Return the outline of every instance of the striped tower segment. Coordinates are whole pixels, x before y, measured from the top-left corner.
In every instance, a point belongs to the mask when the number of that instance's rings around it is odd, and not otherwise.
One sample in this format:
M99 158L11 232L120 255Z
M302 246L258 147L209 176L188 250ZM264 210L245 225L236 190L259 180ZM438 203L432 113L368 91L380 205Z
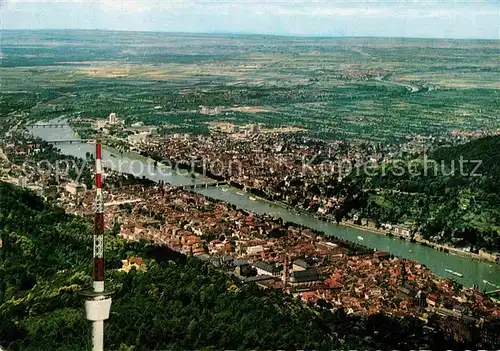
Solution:
M93 246L93 289L81 291L85 301L85 305L86 319L92 322L92 351L103 351L104 347L104 323L109 317L112 300L111 296L113 292L104 290L104 256L103 252L104 236L104 219L103 215L104 209L104 205L102 187L102 178L103 174L102 167L102 154L101 145L98 140L96 143L96 162L95 166L96 170L96 189L94 227Z
M96 193L95 204L94 229L93 258L93 288L95 292L104 292L104 218L103 214L104 210L104 204L102 190L102 152L101 145L98 141L96 144Z

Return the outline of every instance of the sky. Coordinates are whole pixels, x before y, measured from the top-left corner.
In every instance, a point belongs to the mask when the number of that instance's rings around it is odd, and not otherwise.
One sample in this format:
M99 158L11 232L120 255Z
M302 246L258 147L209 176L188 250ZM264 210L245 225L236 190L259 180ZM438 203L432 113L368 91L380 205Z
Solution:
M412 37L423 38L467 38L500 39L500 0L471 0L467 1L445 0L281 0L268 1L248 0L91 0L1 0L1 29L89 29L211 33L245 33L308 36Z

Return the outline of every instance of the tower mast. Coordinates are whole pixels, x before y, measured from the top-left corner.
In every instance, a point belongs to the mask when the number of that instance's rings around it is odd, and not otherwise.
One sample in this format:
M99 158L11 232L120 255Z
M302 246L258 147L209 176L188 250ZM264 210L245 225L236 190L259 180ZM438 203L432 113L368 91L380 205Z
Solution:
M104 203L102 189L102 151L100 142L96 140L96 162L95 166L96 170L96 190L94 224L93 247L93 285L92 290L86 291L82 294L85 298L86 319L92 322L92 351L103 351L104 347L104 320L109 318L111 303L111 296L113 292L104 290Z
M104 255L103 251L104 237L104 204L102 190L102 152L101 145L98 141L96 144L96 164L95 162L96 173L95 177L96 183L95 211L94 218L93 257L93 286L94 292L104 292Z

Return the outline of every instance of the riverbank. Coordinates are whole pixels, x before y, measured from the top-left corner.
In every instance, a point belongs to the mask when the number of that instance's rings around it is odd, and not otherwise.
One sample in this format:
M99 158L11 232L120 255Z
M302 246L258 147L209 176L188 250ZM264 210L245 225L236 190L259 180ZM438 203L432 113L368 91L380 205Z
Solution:
M407 240L406 238L395 234L387 230L366 226L356 224L351 221L344 220L338 223L329 218L332 216L317 216L309 212L297 209L281 201L272 200L266 197L268 195L260 191L256 191L251 187L249 192L245 186L231 181L231 185L238 189L242 190L263 201L269 202L299 214L311 216L320 220L336 223L343 226L352 228L381 235L395 237L401 240ZM419 244L448 254L457 255L475 260L500 264L499 253L488 253L480 250L480 253L476 253L464 251L462 249L444 244L435 243L421 238L417 236L412 241Z
M349 227L368 232L372 233L379 234L387 236L390 236L394 234L392 234L384 230L380 229L365 227L367 226L358 225L348 221L341 221L340 223L341 225Z
M494 258L496 254L486 254L488 255L464 251L462 249L443 244L434 243L429 241L425 239L415 238L414 242L446 253L459 255L460 256L476 260L490 262L499 264ZM387 236L392 236L398 238L402 240L407 240L400 236L394 234L386 230L369 227L361 225L358 225L348 221L342 221L340 224L345 226L364 231L372 233L379 234Z
M443 244L434 243L424 239L416 238L412 242L425 246L430 247L436 250L454 255L454 254L471 259L488 262L497 263L494 258L494 254L490 254L489 256L477 254L478 253L467 252L457 248ZM350 221L344 220L337 224L342 226L376 234L393 237L403 240L408 240L405 238L394 234L389 231L382 229L360 225L358 225ZM318 217L306 211L301 211L286 204L281 201L274 201L255 195L251 192L245 192L262 201L265 201L281 207L290 211L293 211L299 214L311 216L321 220L325 220L333 223L337 223L325 217ZM246 189L240 189L244 191Z

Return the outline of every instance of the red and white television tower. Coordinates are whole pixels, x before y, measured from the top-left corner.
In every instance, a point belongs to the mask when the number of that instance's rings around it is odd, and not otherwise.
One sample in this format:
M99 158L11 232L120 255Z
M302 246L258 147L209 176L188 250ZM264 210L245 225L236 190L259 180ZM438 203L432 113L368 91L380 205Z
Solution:
M84 291L86 316L87 320L92 321L92 351L103 351L104 343L104 320L109 318L111 303L111 296L113 292L104 290L104 218L103 214L104 210L104 203L102 189L102 151L100 142L96 141L96 162L95 166L96 170L96 195L95 202L96 208L94 218L93 253L93 289L89 291Z
M93 288L94 292L104 292L104 246L103 248L104 240L104 204L102 190L102 152L101 145L98 141L96 144L96 162L95 166L96 170L95 178L96 182L96 192L95 205L94 226L93 249Z

